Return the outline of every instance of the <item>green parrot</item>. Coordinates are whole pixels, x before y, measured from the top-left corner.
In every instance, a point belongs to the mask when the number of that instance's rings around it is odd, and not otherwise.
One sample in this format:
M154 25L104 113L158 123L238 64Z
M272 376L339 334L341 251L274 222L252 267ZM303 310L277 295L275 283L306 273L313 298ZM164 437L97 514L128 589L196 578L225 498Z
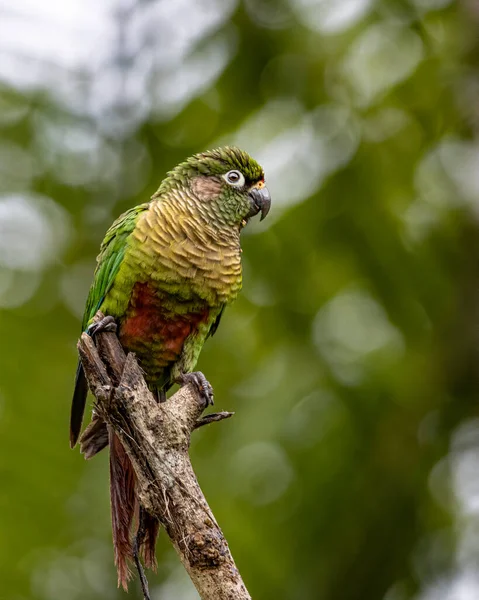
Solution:
M102 244L83 319L83 330L93 334L97 326L91 323L98 309L116 323L119 339L126 352L135 352L148 385L159 401L165 401L168 389L175 383L193 382L202 393L206 404L212 403L212 389L202 374L193 372L201 350L207 338L215 333L226 305L236 298L242 285L240 233L251 217L261 212L261 220L268 214L271 202L261 166L245 152L235 147L224 147L194 155L169 172L150 201L128 210L117 219L107 232ZM131 469L119 443L110 439L113 533L119 580L125 587L128 576L126 560L131 557L130 531L135 508ZM70 446L74 446L79 438L88 389L80 361L77 370L70 420ZM144 514L146 537L145 563L153 564L157 524L149 522ZM98 436L107 442L99 443L98 451L109 442L104 429Z

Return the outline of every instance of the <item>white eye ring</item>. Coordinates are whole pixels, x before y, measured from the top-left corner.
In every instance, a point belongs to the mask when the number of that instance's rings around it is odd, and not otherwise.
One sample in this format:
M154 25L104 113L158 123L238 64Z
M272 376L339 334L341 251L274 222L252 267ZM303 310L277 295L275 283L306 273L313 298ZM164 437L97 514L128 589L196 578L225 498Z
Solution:
M245 183L245 179L243 175L240 171L236 170L232 170L222 176L227 183L235 187L242 187Z

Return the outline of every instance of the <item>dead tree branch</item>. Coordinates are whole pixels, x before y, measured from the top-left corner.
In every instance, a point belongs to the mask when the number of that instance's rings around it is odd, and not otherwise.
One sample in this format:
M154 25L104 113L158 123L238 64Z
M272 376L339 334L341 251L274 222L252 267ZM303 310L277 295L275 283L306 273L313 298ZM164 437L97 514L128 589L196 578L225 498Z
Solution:
M163 526L200 596L204 600L246 600L251 598L237 569L225 538L200 488L193 470L188 453L192 431L199 426L229 417L232 413L219 413L216 417L208 416L201 418L203 407L202 402L192 385L184 386L165 403L158 404L148 389L140 369L133 354L125 355L116 335L110 331L97 334L97 346L89 335L83 333L78 347L90 388L97 401L96 415L82 438L82 449L87 457L99 451L98 432L105 428L104 421L117 435L130 458L137 477L139 502L147 512L158 519ZM97 439L96 448L88 448L90 439ZM106 446L109 437L105 432L104 441Z

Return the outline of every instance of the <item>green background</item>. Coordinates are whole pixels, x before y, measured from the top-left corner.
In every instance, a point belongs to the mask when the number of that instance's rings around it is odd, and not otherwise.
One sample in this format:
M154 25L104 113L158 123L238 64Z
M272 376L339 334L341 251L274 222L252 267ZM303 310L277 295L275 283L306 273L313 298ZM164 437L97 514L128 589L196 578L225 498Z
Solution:
M439 0L321 0L204 0L67 2L63 5L21 2L12 7L0 2L0 243L0 600L90 600L126 598L117 588L110 537L107 452L88 462L68 447L68 422L81 314L101 239L112 220L128 207L145 201L155 190L167 170L192 153L224 143L241 145L263 164L274 204L266 221L251 223L243 234L244 288L240 298L226 311L217 334L204 348L199 365L215 388L216 409L236 411L234 419L195 433L191 458L205 494L227 538L247 586L255 600L472 600L479 597L479 142L479 14L474 3ZM198 597L163 534L158 545L159 575L149 574L153 600L191 600ZM136 581L128 597L141 598Z

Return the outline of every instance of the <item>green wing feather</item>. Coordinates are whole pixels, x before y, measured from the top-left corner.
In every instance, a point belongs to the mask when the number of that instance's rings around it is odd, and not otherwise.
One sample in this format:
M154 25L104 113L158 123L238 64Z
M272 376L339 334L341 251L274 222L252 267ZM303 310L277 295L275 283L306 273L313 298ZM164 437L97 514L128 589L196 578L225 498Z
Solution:
M225 305L223 305L218 315L215 320L212 324L208 333L207 338L213 336L216 332L220 323L225 307Z
M148 209L149 203L145 203L129 210L120 216L113 224L107 232L101 246L100 253L97 259L98 263L95 271L94 280L88 295L82 326L82 331L86 330L91 320L97 312L114 281L124 257L128 237L134 230L139 214ZM76 375L74 392L72 402L70 421L70 442L71 448L75 445L80 434L88 387L82 365L79 360Z
M113 224L107 232L101 246L97 260L98 264L94 276L94 280L89 292L83 317L82 330L86 330L90 322L100 307L105 297L112 285L122 262L125 252L127 239L134 229L138 218L139 214L148 209L150 203L145 203L129 210L122 214Z

